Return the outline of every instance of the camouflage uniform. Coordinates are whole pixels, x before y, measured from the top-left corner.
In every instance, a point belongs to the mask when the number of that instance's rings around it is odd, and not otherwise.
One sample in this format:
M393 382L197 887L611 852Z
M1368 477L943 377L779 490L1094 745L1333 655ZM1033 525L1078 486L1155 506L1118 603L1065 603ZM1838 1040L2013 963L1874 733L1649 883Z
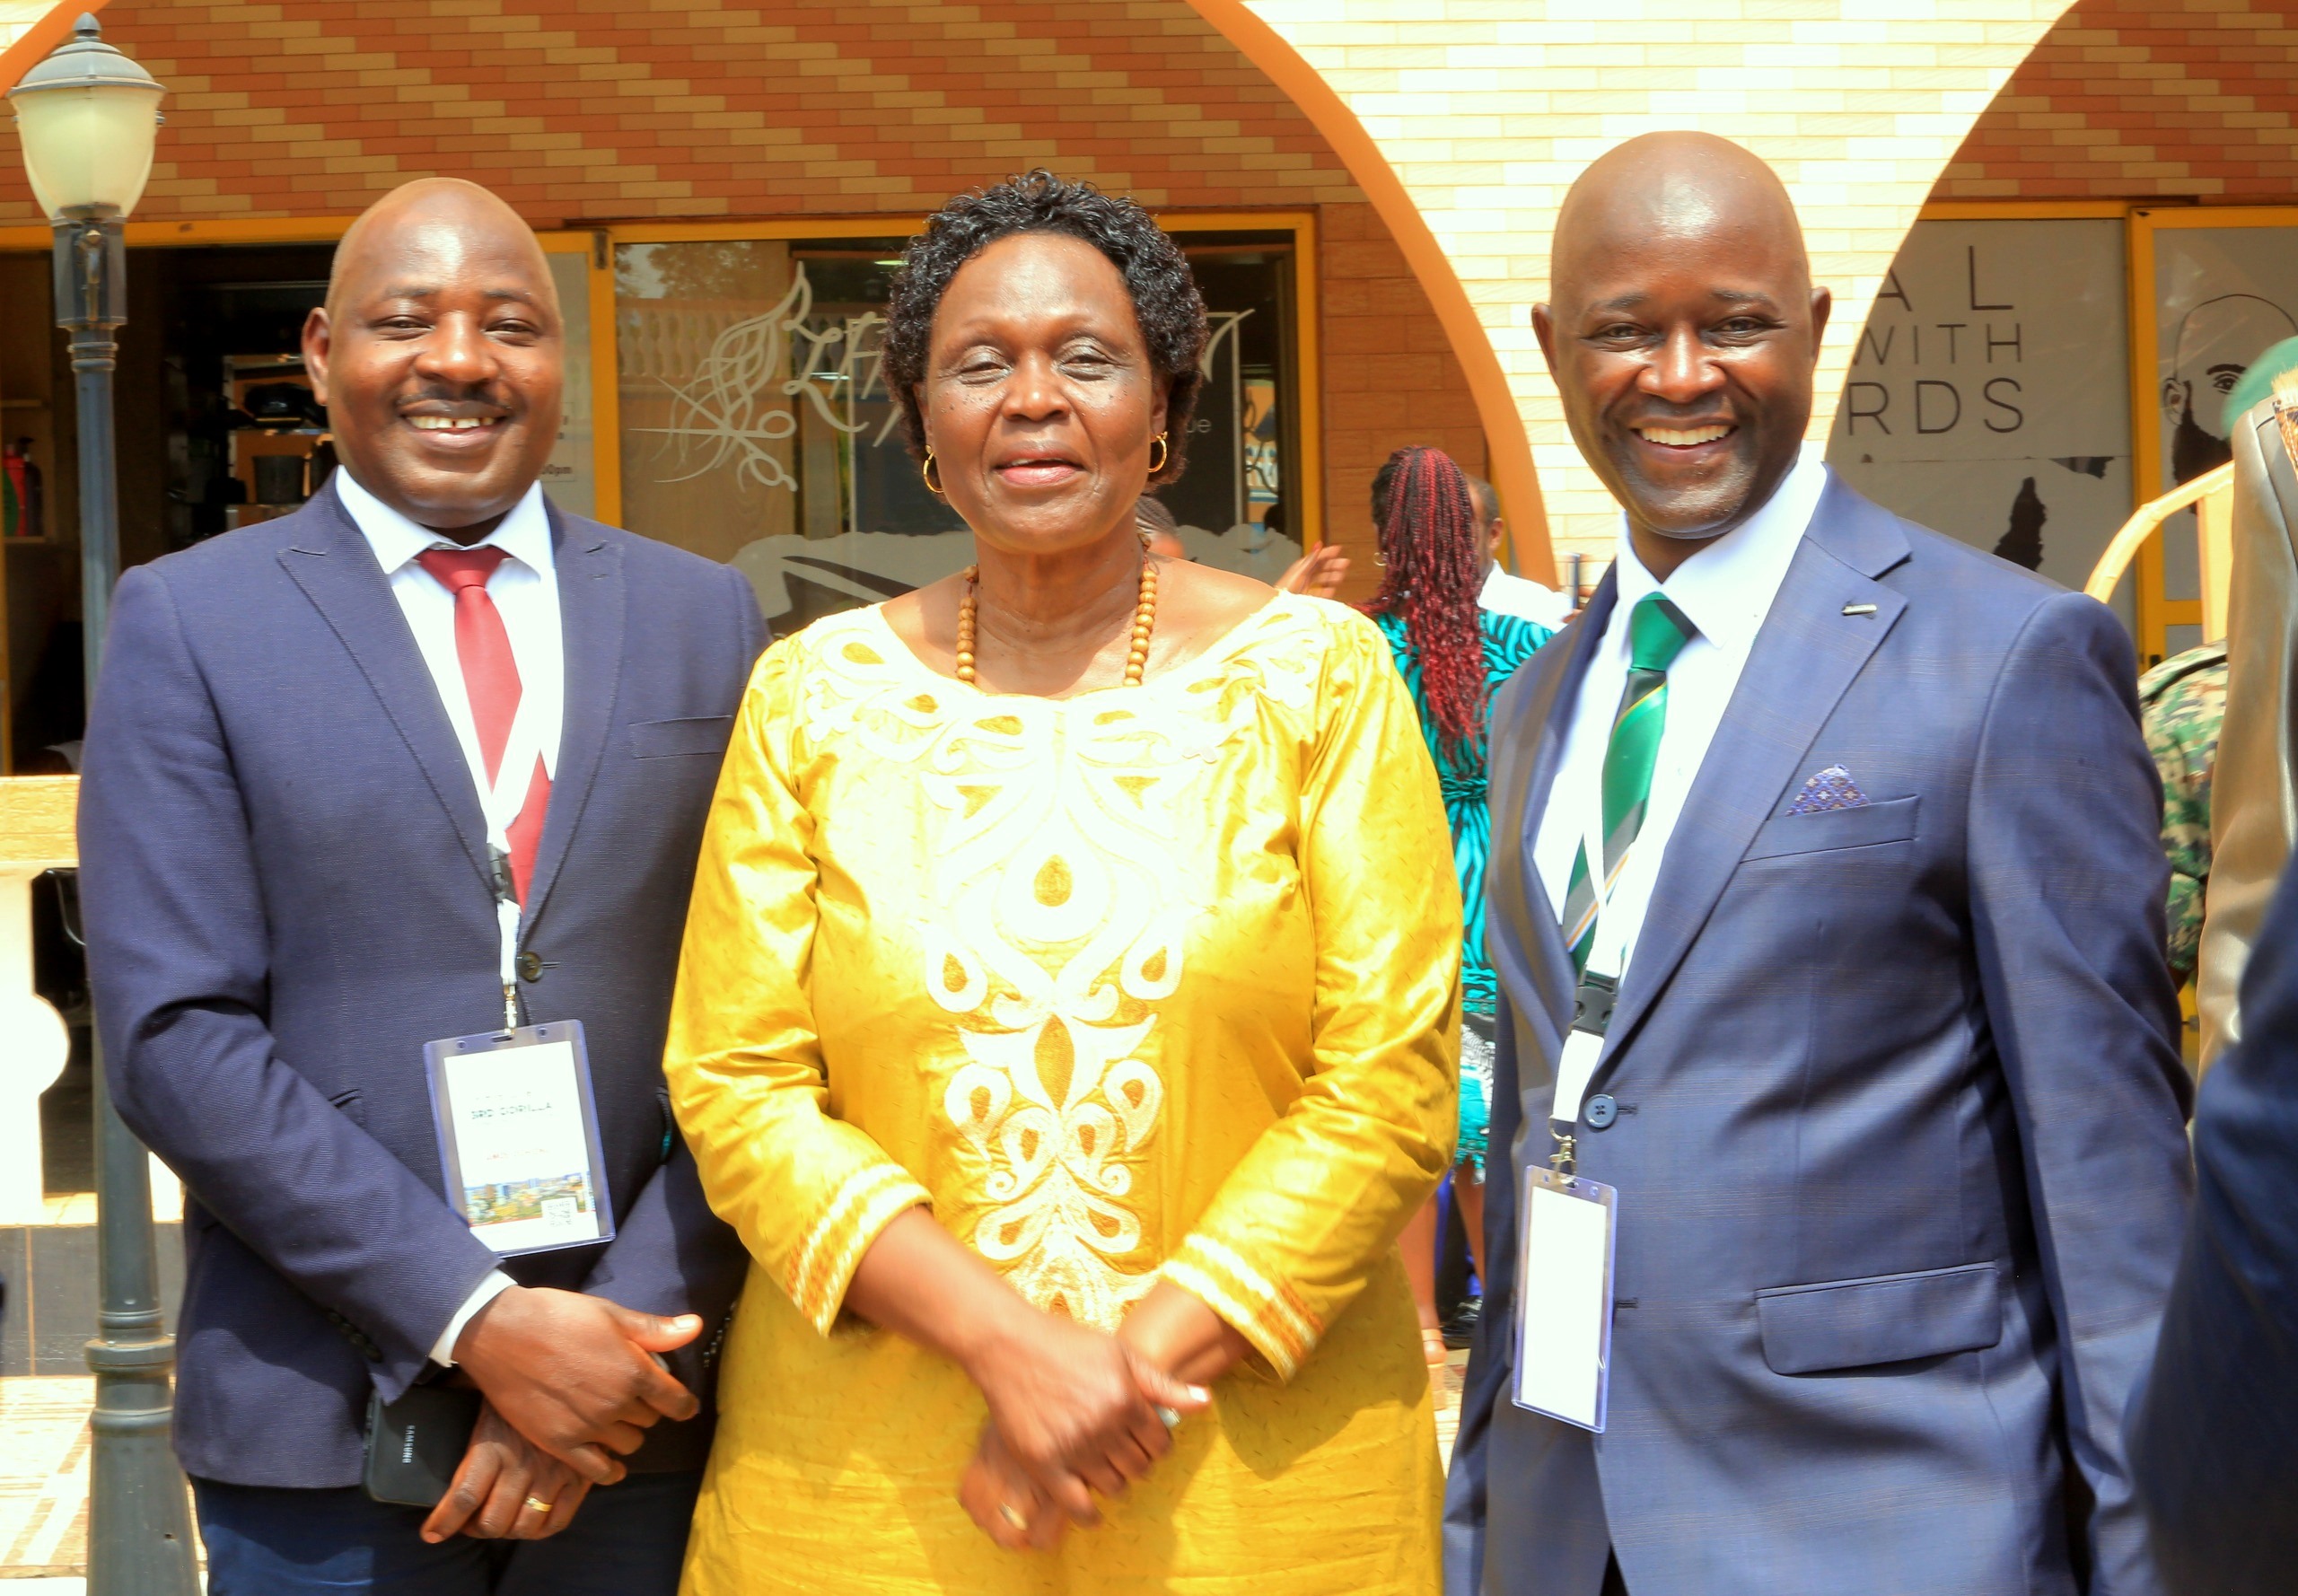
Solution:
M2169 957L2174 978L2182 985L2194 975L2204 915L2205 891L2211 866L2211 778L2225 707L2227 661L2223 642L2188 650L2162 662L2142 677L2138 686L2145 738L2161 777L2164 794L2162 840L2171 871L2168 901Z

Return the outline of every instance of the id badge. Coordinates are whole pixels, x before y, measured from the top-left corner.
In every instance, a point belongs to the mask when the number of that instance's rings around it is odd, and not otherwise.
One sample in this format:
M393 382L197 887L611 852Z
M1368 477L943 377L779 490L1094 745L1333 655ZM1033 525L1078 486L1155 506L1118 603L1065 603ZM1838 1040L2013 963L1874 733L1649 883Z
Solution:
M578 1022L560 1022L429 1042L424 1049L448 1198L478 1238L500 1255L507 1256L610 1241L614 1232L583 1029Z
M1607 1415L1617 1206L1616 1188L1537 1166L1527 1171L1516 1303L1516 1355L1513 1399L1517 1406L1595 1433L1604 1433Z

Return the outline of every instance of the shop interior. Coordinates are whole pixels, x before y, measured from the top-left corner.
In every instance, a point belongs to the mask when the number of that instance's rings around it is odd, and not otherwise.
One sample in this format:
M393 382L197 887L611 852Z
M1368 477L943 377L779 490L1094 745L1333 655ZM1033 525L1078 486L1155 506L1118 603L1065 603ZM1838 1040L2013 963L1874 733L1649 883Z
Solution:
M137 250L132 259L128 324L121 329L116 406L122 568L294 508L323 480L334 454L298 350L303 319L323 299L331 247L322 246ZM74 390L64 333L21 318L0 329L0 430L5 430L5 528L9 774L63 774L75 767L82 715ZM0 256L0 290L16 303L50 295L46 256Z

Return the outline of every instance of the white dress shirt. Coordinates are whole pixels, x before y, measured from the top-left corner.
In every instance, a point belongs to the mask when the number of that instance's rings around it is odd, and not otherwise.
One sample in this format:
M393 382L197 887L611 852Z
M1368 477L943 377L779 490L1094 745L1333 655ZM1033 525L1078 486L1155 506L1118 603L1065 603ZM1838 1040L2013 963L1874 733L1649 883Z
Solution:
M1767 502L1746 522L1685 561L1663 584L1638 559L1623 518L1617 552L1618 596L1602 636L1597 639L1566 732L1562 759L1535 837L1534 863L1559 921L1592 809L1599 805L1602 762L1630 665L1628 618L1636 601L1657 591L1670 599L1697 629L1669 669L1665 720L1645 818L1603 913L1617 919L1623 975L1631 959L1662 856L1755 643L1827 485L1828 472L1818 449L1809 446Z
M448 589L416 561L427 549L464 548L401 514L370 494L343 468L334 477L343 505L373 550L446 709L487 819L492 845L507 851L505 830L525 800L536 752L554 779L564 714L564 655L558 589L543 491L535 484L490 533L470 548L501 548L508 556L490 575L486 589L503 620L522 685L517 716L498 775L498 794L490 794L454 636L454 599Z
M1510 574L1495 561L1482 584L1478 601L1480 608L1498 613L1514 616L1554 630L1563 627L1572 607L1564 594L1535 582Z
M331 478L344 507L373 549L404 615L458 739L487 820L492 846L508 852L507 826L517 814L531 778L535 753L554 779L564 717L564 649L557 575L543 491L537 483L476 548L500 547L508 556L490 575L486 588L504 625L522 688L519 706L494 792L490 792L454 634L454 598L417 559L426 549L465 548L410 520L365 490L345 467ZM452 1367L453 1346L471 1317L513 1281L496 1269L468 1297L430 1350L433 1361Z

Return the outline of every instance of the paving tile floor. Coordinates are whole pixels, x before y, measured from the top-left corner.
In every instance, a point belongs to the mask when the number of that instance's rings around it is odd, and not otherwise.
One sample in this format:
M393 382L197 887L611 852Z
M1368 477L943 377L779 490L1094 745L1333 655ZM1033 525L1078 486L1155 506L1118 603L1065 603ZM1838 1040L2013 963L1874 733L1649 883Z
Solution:
M84 1572L89 1434L87 1421L94 1385L92 1377L51 1376L0 1380L0 1578L13 1580L42 1575L75 1575Z

